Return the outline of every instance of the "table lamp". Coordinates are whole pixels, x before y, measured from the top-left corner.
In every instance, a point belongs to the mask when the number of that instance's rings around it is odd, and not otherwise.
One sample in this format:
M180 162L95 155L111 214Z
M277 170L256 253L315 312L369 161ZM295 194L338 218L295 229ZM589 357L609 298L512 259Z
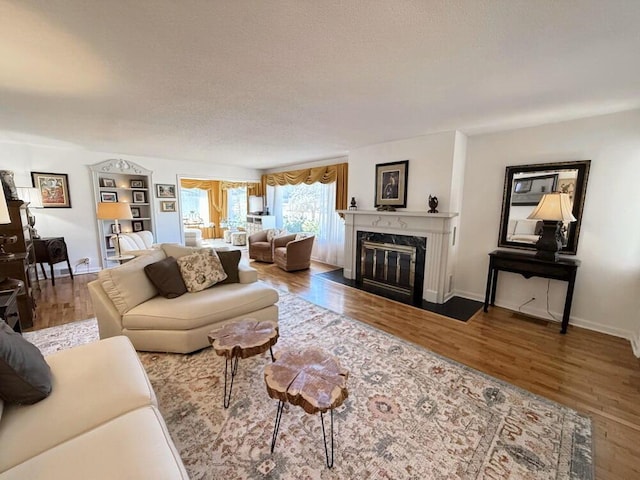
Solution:
M10 215L4 193L4 188L0 187L0 224L10 224L11 220ZM0 235L0 257L6 258L10 258L16 255L9 252L5 252L4 247L5 244L12 244L17 242L17 235Z
M545 194L542 198L539 203L527 219L543 220L542 235L536 244L537 251L536 257L546 261L558 261L558 253L562 248L562 235L561 230L564 222L572 222L577 220L572 213L572 203L568 194L557 192Z
M119 241L120 227L118 220L125 220L133 219L133 217L129 203L119 202L100 202L97 206L96 214L98 219L103 220L114 220L115 224L116 242L115 248L116 256L120 256L120 246Z
M17 187L18 196L25 204L28 224L31 232L31 238L35 239L39 239L40 237L35 228L36 219L30 209L33 208L43 208L42 196L40 190L34 187Z

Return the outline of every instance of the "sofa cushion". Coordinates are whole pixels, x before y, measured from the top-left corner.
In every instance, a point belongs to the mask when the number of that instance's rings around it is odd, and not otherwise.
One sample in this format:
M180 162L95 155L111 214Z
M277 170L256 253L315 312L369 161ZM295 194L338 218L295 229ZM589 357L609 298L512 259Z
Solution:
M9 468L119 416L142 406L156 404L155 395L139 358L128 338L118 336L54 353L45 358L52 370L52 392L46 399L33 405L26 406L6 405L0 428L0 472Z
M240 283L221 285L195 293L188 293L182 296L171 300L158 296L134 308L122 316L123 327L127 330L187 330L197 328L238 316L248 314L270 306L278 301L278 294L276 290L261 282L244 284Z
M231 250L229 251L216 251L222 265L227 276L227 278L219 283L219 285L231 283L240 283L239 272L239 264L241 257L241 250Z
M275 238L279 236L286 235L287 231L284 229L268 229L266 232L267 238L267 242L270 242L269 243Z
M180 272L176 259L173 257L167 257L167 258L145 266L144 270L147 276L158 290L159 294L166 298L175 298L187 292L187 289Z
M227 276L216 253L212 251L208 252L196 252L190 255L184 256L177 260L178 266L186 287L189 292L198 292L207 288L227 278Z
M57 479L73 480L150 479L189 479L159 411L153 406L146 406L125 414L58 445L1 474L3 480L56 478Z
M49 366L37 347L30 343L17 333L4 321L0 320L0 398L5 401L20 404L32 404L46 398L51 391L51 374Z
M145 266L166 258L165 251L158 249L134 259L124 264L114 268L102 270L97 276L100 281L105 292L109 297L120 314L124 314L129 310L139 304L157 295L157 290L153 283L149 280L144 271Z
M165 252L166 256L171 256L177 259L179 259L184 256L192 254L198 252L209 252L213 249L205 247L195 247L185 246L178 244L174 244L164 243L160 245L162 249Z

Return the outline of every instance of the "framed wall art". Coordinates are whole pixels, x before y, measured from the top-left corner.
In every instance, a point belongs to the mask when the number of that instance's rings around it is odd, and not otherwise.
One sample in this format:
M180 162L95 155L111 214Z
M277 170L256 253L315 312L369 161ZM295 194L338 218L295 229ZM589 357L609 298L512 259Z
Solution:
M71 208L71 204L69 191L68 178L67 174L48 173L42 172L31 172L32 182L33 187L38 188L42 194L43 208Z
M146 196L144 191L133 191L132 194L132 203L146 203Z
M405 208L407 199L407 190L408 160L379 164L376 165L375 207L394 207Z
M141 216L141 211L139 207L130 207L131 209L132 217L135 218L140 218Z
M118 196L116 192L100 192L100 198L101 202L108 203L113 203L118 202Z
M139 232L143 230L143 221L132 221L132 228L133 232Z
M144 188L144 181L142 180L131 180L130 183L130 188Z
M103 187L116 188L116 183L115 179L102 177L101 179L100 177L100 186Z
M172 184L156 184L156 198L176 198L176 186Z
M161 201L160 204L160 208L162 212L176 212L176 201Z

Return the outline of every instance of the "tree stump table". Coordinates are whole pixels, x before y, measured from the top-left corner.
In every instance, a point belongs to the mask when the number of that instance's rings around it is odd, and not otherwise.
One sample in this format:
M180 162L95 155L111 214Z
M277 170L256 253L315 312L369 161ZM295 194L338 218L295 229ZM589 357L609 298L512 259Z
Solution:
M270 321L261 321L248 318L241 321L227 324L220 328L209 332L208 339L217 355L225 357L225 376L223 404L225 409L229 407L234 379L238 369L238 360L248 358L269 351L273 362L274 358L272 347L277 342L279 335L277 323ZM228 394L227 389L228 377L230 373L230 378Z
M346 385L348 371L342 368L336 358L319 349L309 349L298 351L284 351L278 352L274 363L267 366L264 372L267 391L270 397L279 400L271 445L272 454L274 450L283 410L285 403L301 406L306 413L313 414L320 412L327 467L332 469L334 456L333 435L333 410L342 404L348 396ZM330 410L331 422L331 460L328 452L324 421L324 412Z

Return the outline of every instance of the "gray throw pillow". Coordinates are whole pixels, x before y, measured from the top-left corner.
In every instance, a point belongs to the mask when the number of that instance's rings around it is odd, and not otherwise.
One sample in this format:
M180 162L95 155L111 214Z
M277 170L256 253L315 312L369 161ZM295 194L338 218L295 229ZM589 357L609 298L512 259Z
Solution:
M218 284L238 283L240 282L238 265L241 258L241 250L232 250L228 251L216 251L224 270L227 275L227 278Z
M171 299L176 298L187 292L187 288L182 277L178 266L177 261L174 257L168 257L162 260L145 266L144 271L147 276L156 288L161 296Z
M21 404L33 404L47 397L52 389L50 368L38 348L26 340L6 323L0 319L0 398L7 402Z

